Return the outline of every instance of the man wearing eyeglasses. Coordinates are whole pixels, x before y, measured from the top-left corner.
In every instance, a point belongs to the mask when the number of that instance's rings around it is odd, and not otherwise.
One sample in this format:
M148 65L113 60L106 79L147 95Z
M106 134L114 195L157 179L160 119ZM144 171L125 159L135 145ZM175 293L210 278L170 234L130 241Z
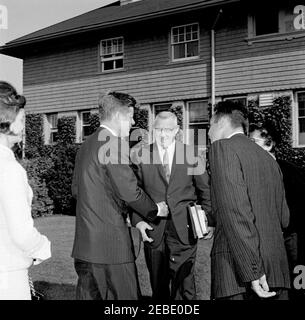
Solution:
M162 301L175 300L194 300L196 296L194 270L197 246L197 241L192 234L188 217L188 205L192 202L196 202L202 206L206 213L210 214L210 194L208 176L205 170L205 165L200 158L195 156L195 148L191 146L186 146L175 139L179 129L176 115L170 112L162 112L157 115L154 126L155 143L147 146L142 144L139 148L133 148L131 155L132 163L140 185L155 202L165 201L169 209L169 217L159 218L151 222L136 213L132 214L132 223L140 230L144 243L145 258L150 275L153 299ZM209 234L205 237L209 239L212 235L212 228L209 228Z
M136 100L128 94L116 92L111 92L102 96L99 100L99 109L101 125L82 145L77 155L72 186L72 194L77 199L76 216L76 227L74 245L72 255L75 260L75 267L78 277L76 296L77 300L136 300L140 298L140 292L130 231L126 223L126 219L129 207L149 221L168 216L168 210L165 202L155 203L137 184L137 179L130 167L128 142L123 139L128 136L131 125L134 124L133 115Z

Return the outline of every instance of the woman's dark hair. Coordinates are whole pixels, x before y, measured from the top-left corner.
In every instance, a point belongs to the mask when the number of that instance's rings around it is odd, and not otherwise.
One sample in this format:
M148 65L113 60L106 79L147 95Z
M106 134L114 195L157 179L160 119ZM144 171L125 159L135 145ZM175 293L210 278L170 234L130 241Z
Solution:
M9 131L10 125L15 119L20 109L24 107L26 103L26 100L24 96L18 94L15 88L9 83L4 81L0 81L0 133L8 133Z

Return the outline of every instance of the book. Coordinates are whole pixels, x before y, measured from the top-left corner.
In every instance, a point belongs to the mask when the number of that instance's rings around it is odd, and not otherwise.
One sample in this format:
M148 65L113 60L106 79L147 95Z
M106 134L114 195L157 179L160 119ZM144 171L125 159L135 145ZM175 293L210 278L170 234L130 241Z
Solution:
M192 203L188 205L188 210L192 227L194 238L202 238L208 233L207 228L207 221L205 211L200 207L202 206L198 205Z

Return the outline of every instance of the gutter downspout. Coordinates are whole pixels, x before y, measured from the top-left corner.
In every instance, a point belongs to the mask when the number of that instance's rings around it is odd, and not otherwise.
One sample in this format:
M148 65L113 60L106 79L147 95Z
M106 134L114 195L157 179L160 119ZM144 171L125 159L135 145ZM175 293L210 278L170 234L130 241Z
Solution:
M215 30L214 30L222 12L223 12L222 9L220 9L217 15L213 25L211 29L211 96L212 114L214 110L215 100Z

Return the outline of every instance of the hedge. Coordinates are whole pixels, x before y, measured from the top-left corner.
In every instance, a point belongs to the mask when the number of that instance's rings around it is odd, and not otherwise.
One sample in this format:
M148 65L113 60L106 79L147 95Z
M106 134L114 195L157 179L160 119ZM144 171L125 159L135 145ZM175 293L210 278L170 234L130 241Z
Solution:
M38 157L41 155L42 149L44 147L43 126L43 118L42 114L28 114L27 116L26 114L25 131L25 158L30 159Z
M22 160L21 163L27 172L28 178L29 183L33 191L32 211L32 215L34 218L52 215L54 212L54 204L52 199L50 196L48 187L44 178L47 176L47 172L51 169L53 165L51 159L38 157L30 160Z
M74 204L72 199L71 190L72 177L76 153L79 147L78 145L74 143L76 135L75 125L76 117L64 117L58 119L58 141L52 145L43 145L42 123L42 119L41 115L35 115L31 114L26 116L26 128L30 131L26 139L25 154L27 159L22 163L27 170L30 183L32 187L34 195L33 208L33 215L34 217L52 214L74 214ZM52 204L49 202L52 198Z

